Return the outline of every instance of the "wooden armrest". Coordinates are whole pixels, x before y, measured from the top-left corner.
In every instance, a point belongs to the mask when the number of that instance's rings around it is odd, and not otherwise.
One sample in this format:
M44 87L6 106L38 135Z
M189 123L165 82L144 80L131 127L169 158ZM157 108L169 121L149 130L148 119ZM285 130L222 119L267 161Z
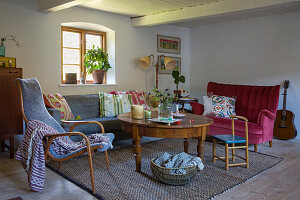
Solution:
M234 115L232 115L229 117L233 119L236 118L241 120L245 120L243 121L248 122L248 119L246 117Z
M63 123L70 124L68 125L73 124L70 128L70 132L72 132L75 127L82 124L97 124L101 129L102 133L105 133L104 127L103 126L100 122L96 121L60 121Z
M84 134L80 132L67 132L63 133L58 133L48 134L44 136L46 137L50 137L48 141L47 140L47 144L45 152L45 160L47 159L47 155L48 153L52 142L55 138L65 136L69 136L69 137L73 135L78 135L83 137L83 138L86 142L87 151L90 152L90 143L88 137Z

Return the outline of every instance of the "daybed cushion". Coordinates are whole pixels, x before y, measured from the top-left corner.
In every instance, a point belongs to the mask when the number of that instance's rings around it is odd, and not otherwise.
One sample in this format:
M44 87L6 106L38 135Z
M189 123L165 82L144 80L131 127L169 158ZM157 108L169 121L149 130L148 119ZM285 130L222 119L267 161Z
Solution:
M214 123L209 127L216 127L224 129L224 131L220 133L218 133L214 132L213 135L224 134L230 134L232 129L231 119L229 118L213 117L209 117L214 120ZM262 135L263 131L263 128L254 123L248 122L248 130L249 134ZM240 120L236 120L234 121L235 127L235 131L240 132L245 132L245 122ZM245 135L240 135L243 136Z
M75 118L78 116L79 116L83 119L92 118L96 118L100 116L99 109L99 95L95 94L97 95L72 95L64 96L64 97L68 103L72 111Z
M105 132L113 132L121 130L121 124L119 120L115 117L97 117L99 118L94 118L82 119L79 121L97 121L101 123L104 127L105 128ZM101 133L101 128L96 124L83 124L76 126L73 131L77 131L86 134ZM68 124L64 123L62 123L62 127L67 131L69 131L69 127Z

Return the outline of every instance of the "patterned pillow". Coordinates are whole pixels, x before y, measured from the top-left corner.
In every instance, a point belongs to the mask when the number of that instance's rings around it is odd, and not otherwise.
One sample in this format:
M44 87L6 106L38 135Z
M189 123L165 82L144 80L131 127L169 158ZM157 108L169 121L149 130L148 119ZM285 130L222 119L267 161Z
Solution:
M145 109L149 109L149 107L146 103L144 95L144 92L140 90L132 90L134 91L130 91L127 93L132 95L132 104L135 105L140 105L144 106Z
M118 115L119 114L118 110L118 106L117 95L104 92L99 92L100 108L100 117L114 117Z
M103 92L99 92L100 104L100 117L114 117L118 115L123 113L130 112L131 108L131 103L132 99L131 95L124 95L126 94L119 95Z
M119 114L126 113L126 112L130 112L131 110L131 103L132 99L131 95L117 95L118 105L118 110Z
M204 110L203 115L210 115L213 111L214 110L213 107L212 102L212 98L208 96L203 96L203 100Z
M212 95L211 98L213 108L213 112L211 114L212 116L225 117L229 117L232 115L236 115L235 110L235 105L236 99L234 98L222 96L214 95Z
M47 94L43 94L44 101L46 106L48 107L57 109L61 111L61 120L74 120L74 116L68 104L62 95L61 95L57 93L53 95L54 94L50 94L46 93Z

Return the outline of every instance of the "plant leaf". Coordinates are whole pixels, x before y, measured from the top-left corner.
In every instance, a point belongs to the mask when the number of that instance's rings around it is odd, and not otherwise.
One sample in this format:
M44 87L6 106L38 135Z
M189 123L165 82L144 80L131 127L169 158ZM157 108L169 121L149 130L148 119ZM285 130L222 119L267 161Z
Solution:
M183 83L185 83L185 78L182 74L179 78L179 81Z
M176 79L179 77L179 71L172 71L172 76L175 80Z

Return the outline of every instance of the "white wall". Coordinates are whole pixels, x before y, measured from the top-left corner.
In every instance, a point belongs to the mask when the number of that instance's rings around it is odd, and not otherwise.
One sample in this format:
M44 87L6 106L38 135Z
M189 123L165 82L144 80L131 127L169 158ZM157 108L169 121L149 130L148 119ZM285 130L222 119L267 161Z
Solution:
M191 94L201 98L206 92L206 86L209 81L214 81L223 83L262 85L272 85L279 84L285 80L290 80L292 86L288 89L287 104L287 108L296 114L295 124L300 132L300 125L300 46L300 12L271 16L250 19L223 23L203 26L191 29L190 44L191 61L190 76ZM282 96L280 96L279 108L282 108Z
M133 89L142 89L146 90L154 86L154 69L147 73L137 67L135 62L137 58L152 54L157 55L157 46L156 42L158 34L180 37L182 42L182 51L181 55L169 54L171 56L180 56L182 59L182 72L189 81L189 29L168 25L144 28L133 28L129 17L77 7L72 8L48 14L40 13L36 11L36 0L0 0L0 36L4 36L10 34L18 36L20 42L24 46L19 49L14 46L12 42L6 42L6 56L17 57L17 66L23 68L23 74L25 78L35 77L39 79L44 92L57 92L63 94L95 94L99 91L126 90ZM115 30L115 46L116 52L115 56L116 78L117 85L107 86L91 86L63 87L59 86L60 82L61 64L61 40L60 25L67 22L83 22L99 24ZM159 85L161 89L167 88L174 89L175 87L172 80L171 75L160 75ZM189 82L185 86L188 90Z

